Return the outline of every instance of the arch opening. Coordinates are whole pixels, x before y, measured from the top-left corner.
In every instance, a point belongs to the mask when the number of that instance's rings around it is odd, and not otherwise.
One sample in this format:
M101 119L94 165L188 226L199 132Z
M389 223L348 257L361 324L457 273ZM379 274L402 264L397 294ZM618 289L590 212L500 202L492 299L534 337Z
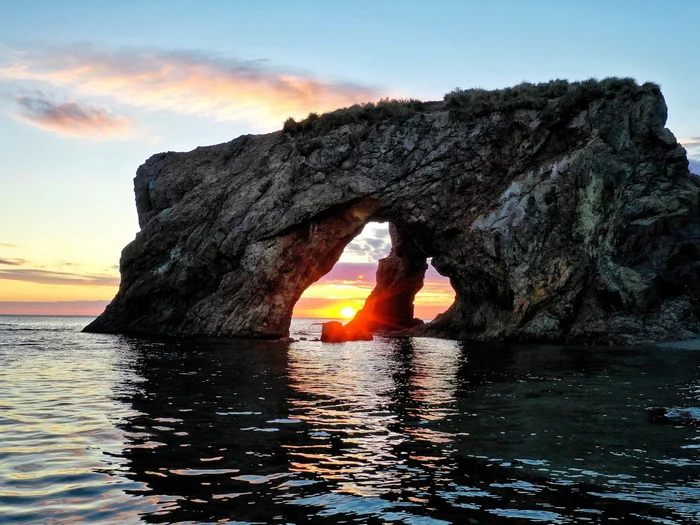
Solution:
M293 318L338 319L346 322L354 317L356 313L362 309L367 298L375 287L378 261L389 254L391 247L387 222L379 222L369 221L361 230L345 247L338 260L327 273L305 289L294 306ZM343 314L343 309L353 309L352 313Z
M304 290L294 307L292 318L338 319L347 323L348 330L365 332L388 331L410 328L431 320L451 306L454 301L455 293L448 279L437 272L426 255L401 228L386 220L371 219L347 245L332 269Z

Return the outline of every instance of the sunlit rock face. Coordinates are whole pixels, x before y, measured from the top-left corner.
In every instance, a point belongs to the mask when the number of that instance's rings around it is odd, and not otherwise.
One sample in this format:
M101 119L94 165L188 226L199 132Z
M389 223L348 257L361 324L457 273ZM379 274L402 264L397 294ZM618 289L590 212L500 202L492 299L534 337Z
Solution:
M449 277L457 295L453 306L433 323L413 329L422 333L470 339L603 343L633 343L688 338L698 334L700 235L698 179L689 173L685 152L666 127L666 107L658 86L608 79L600 83L527 85L497 92L468 91L448 95L443 103L383 103L376 107L352 108L298 123L287 122L283 131L259 136L243 136L231 142L182 153L162 153L151 158L136 172L135 193L141 231L122 253L120 290L105 312L88 327L88 331L144 334L279 337L287 335L293 307L303 290L331 269L348 243L368 221L389 221L413 255L392 264L378 284L406 290L401 300L377 308L405 320L412 316L410 304L429 256L440 273Z

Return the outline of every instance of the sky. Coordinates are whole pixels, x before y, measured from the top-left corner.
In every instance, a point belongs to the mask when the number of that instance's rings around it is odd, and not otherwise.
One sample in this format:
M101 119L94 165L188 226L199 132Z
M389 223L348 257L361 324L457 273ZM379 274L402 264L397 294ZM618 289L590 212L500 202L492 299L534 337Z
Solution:
M188 151L198 146L226 142L242 134L277 131L285 119L387 97L437 100L456 87L500 88L526 81L541 82L556 78L580 80L592 77L627 76L660 84L670 110L667 125L687 150L695 170L700 172L700 49L696 40L700 3L693 0L539 1L297 1L79 1L3 0L0 21L0 313L98 314L118 289L120 251L138 232L132 180L138 166L159 151ZM373 226L347 250L335 269L301 299L298 309L314 315L345 303L361 304L360 294L370 290L376 258L389 252L385 230ZM422 317L431 317L451 302L449 283L430 270L424 293L415 301ZM335 306L318 306L332 298Z

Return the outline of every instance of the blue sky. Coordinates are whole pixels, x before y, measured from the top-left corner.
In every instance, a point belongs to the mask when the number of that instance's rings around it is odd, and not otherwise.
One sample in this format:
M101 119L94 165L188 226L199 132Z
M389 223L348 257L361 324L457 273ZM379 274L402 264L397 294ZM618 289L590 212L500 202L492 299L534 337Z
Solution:
M556 78L579 79L610 76L628 76L660 83L669 107L668 126L695 157L700 160L700 46L696 45L700 2L690 1L430 1L345 2L123 1L3 1L0 22L0 259L0 273L0 301L103 301L113 295L119 252L137 231L132 185L135 169L153 153L227 141L241 134L278 130L285 118L387 96L438 99L455 87L499 88L524 81L541 82Z

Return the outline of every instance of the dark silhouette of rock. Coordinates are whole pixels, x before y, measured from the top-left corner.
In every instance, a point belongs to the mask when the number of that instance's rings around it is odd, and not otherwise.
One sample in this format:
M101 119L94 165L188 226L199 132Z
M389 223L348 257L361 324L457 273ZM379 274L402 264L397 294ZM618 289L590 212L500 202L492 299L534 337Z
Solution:
M665 125L667 108L657 85L611 78L600 82L528 84L494 92L476 90L452 92L441 102L390 102L354 107L300 122L288 121L282 131L180 153L158 153L139 168L134 184L141 232L122 252L120 290L105 312L85 329L98 332L279 338L287 335L293 307L303 291L332 268L346 246L368 221L388 221L393 225L394 245L391 255L380 265L378 287L363 311L374 329L382 323L406 326L412 318L412 298L420 286L427 256L440 273L449 277L457 295L454 304L432 323L412 329L419 333L470 339L634 344L694 337L698 332L700 234L699 179L689 173L685 152Z
M330 321L322 324L321 342L345 342L348 340L345 328L341 322L337 321Z
M321 341L324 342L336 343L352 341L369 340L373 340L373 334L363 326L359 325L350 325L344 326L340 321L329 321L322 324L322 330Z

